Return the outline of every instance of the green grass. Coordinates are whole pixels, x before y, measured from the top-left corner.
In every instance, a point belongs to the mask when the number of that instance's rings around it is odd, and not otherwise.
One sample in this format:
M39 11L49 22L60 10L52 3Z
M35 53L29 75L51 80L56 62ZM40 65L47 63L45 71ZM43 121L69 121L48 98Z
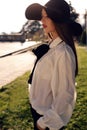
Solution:
M0 128L1 128L0 130L33 130L33 122L30 110L28 95L28 91L27 86L28 88L27 81L29 74L29 72L28 72L22 76L18 78L14 81L11 83L7 85L2 87L2 89L0 89ZM77 94L78 94L76 106L71 119L68 125L67 126L66 130L87 130L87 91L86 86L87 88L87 49L82 47L80 49L78 46L77 50L78 54L79 68L79 74L76 79L77 83L76 90L77 88Z
M3 86L3 87L0 91L0 126L2 129L3 130L31 130L33 128L32 119L30 111L30 109L28 95L27 86L28 88L27 83L27 79L29 75L29 72L26 73L26 74L21 77L17 78L16 80L9 84L5 86Z

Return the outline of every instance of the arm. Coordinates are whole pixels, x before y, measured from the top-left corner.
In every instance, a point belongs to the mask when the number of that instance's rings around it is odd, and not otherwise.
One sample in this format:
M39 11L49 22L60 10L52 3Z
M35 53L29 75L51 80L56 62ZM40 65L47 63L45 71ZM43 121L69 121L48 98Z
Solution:
M73 105L75 90L75 60L73 56L71 57L68 52L66 52L59 58L61 59L57 61L54 68L51 82L51 86L53 99L51 107L44 115L44 116L39 119L38 122L39 126L41 126L43 128L48 127L52 130L57 130L61 128L63 126L67 124L72 114L73 110Z

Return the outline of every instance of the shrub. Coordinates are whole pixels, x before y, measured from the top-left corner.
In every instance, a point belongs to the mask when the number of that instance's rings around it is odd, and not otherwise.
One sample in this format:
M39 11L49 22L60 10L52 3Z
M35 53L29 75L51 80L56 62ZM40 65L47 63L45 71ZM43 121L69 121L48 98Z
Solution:
M86 30L84 30L81 37L81 44L86 45L86 36L87 38Z

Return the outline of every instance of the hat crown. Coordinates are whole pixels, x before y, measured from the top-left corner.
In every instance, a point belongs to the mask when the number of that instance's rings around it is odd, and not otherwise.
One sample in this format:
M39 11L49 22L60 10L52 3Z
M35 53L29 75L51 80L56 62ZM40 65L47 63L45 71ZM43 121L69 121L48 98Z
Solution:
M69 21L70 17L70 8L68 4L68 3L63 0L50 0L43 6L37 3L32 4L28 6L25 12L25 15L27 19L34 20L41 20L41 14L42 8L46 8L45 9L47 13L49 18L51 18L54 22L61 23L68 21Z
M70 18L70 8L68 4L63 0L52 0L48 1L45 5L46 11L48 15L48 17L49 17L55 21L56 22L64 22Z

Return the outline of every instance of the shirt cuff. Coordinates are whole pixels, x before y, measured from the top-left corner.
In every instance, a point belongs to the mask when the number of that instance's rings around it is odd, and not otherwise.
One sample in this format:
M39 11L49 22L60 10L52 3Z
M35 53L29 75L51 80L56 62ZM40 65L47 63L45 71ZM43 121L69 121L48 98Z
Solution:
M46 126L42 118L43 117L39 118L37 122L40 127L44 129L46 128Z
M44 119L43 118L45 117L40 117L37 122L40 127L44 129L46 129L46 127L49 127L44 123ZM63 122L60 122L57 127L56 129L54 126L54 124L50 124L53 126L49 126L50 130L58 130L64 126ZM54 128L53 129L53 127L54 127Z

